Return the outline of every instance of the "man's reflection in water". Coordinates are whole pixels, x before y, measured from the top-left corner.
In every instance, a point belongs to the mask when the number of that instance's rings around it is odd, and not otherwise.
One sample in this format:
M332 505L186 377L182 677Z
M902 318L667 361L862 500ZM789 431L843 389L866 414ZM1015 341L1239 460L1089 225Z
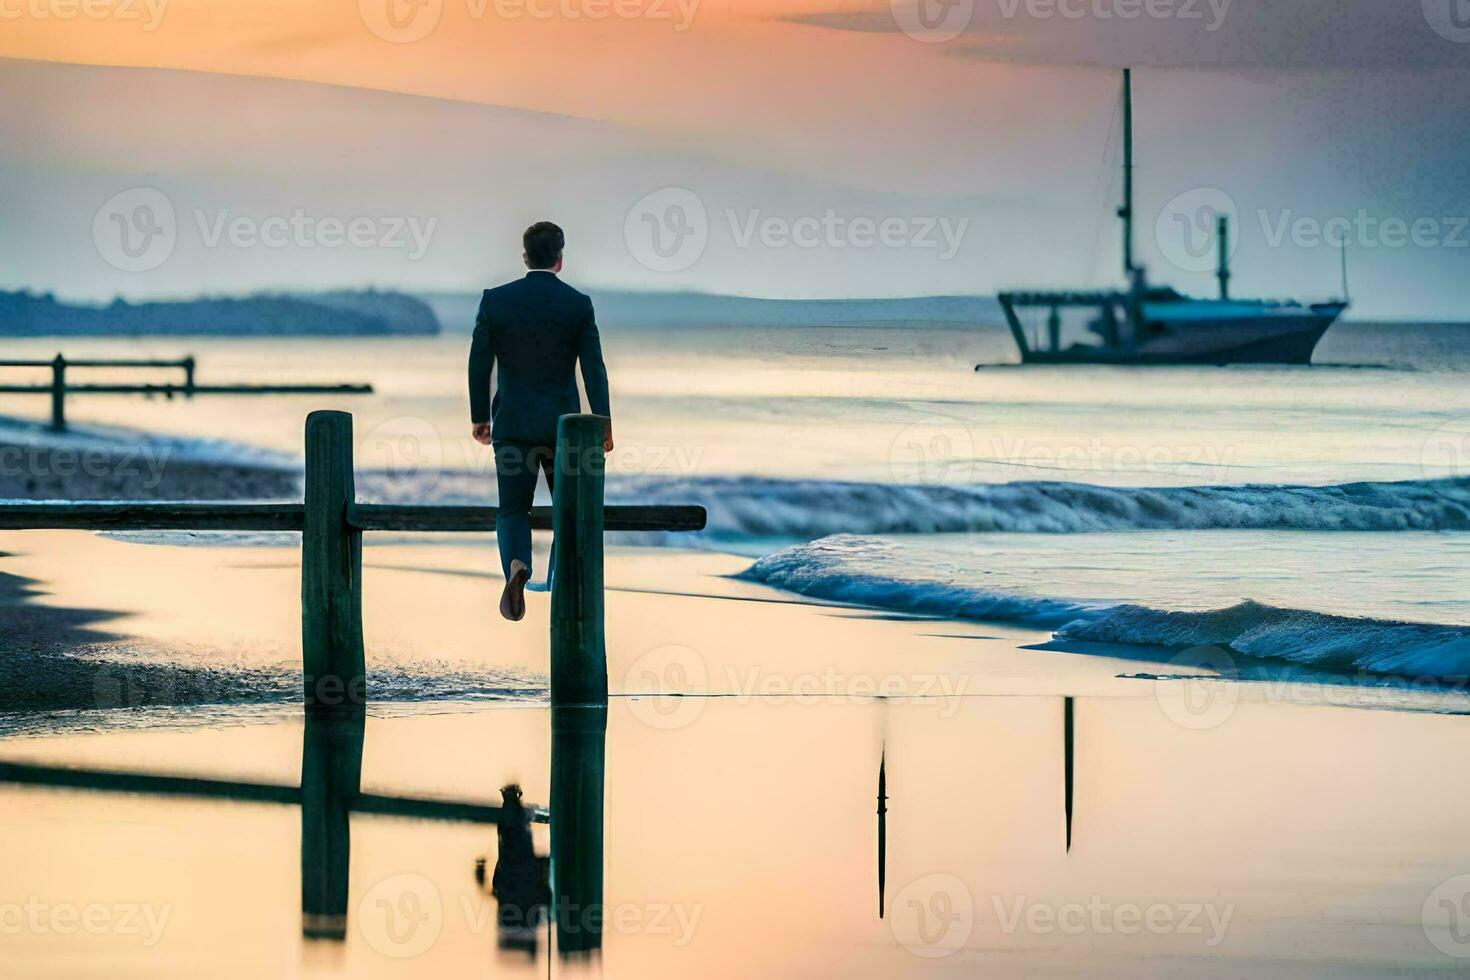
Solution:
M521 787L512 784L501 788L502 808L497 830L498 856L491 880L491 892L497 902L497 938L500 949L524 951L534 958L537 946L537 929L545 921L550 898L550 857L534 854L530 824L531 813L523 806ZM477 881L484 886L484 863L482 858L476 866Z

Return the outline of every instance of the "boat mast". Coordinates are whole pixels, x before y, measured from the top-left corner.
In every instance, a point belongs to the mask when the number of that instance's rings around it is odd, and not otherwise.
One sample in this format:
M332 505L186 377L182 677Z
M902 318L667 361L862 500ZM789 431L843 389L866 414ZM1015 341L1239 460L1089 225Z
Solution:
M1118 213L1124 223L1124 270L1126 279L1131 285L1135 272L1133 219L1134 213L1133 111L1131 76L1131 68L1125 68L1123 74L1124 186L1124 202Z

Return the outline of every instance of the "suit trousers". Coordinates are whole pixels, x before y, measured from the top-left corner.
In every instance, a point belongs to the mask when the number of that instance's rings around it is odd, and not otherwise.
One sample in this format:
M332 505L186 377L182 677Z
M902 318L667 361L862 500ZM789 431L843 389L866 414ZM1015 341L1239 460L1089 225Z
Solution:
M530 570L532 566L531 530L529 514L534 498L539 473L544 473L548 489L554 487L554 447L515 441L495 441L493 445L499 498L496 525L497 540L503 571L508 581L512 561L518 559Z

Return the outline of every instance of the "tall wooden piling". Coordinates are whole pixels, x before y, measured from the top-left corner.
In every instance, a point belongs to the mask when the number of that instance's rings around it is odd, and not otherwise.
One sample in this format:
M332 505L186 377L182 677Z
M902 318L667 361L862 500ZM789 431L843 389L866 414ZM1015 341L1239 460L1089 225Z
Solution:
M362 709L366 702L364 650L361 610L361 531L347 524L347 509L354 500L352 416L346 412L317 410L307 417L305 436L305 498L302 541L302 624L305 701L308 710L331 709Z
M553 497L554 562L551 603L551 698L553 706L606 704L608 687L604 635L603 554L605 458L603 444L610 420L596 415L566 415L559 420L555 462L555 481Z

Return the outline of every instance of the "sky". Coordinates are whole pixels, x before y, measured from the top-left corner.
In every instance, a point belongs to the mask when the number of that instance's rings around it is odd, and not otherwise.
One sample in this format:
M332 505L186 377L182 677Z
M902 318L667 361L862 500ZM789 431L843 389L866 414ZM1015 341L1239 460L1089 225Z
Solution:
M589 285L802 297L982 294L1017 287L1112 285L1121 282L1119 68L1135 67L1139 254L1155 279L1203 296L1213 292L1214 213L1232 217L1236 294L1321 300L1340 294L1341 246L1346 246L1357 317L1470 318L1470 0L624 0L0 0L0 182L0 288L32 288L85 300L368 285L415 290L472 290L518 274L520 229L543 217L568 229L568 278Z

